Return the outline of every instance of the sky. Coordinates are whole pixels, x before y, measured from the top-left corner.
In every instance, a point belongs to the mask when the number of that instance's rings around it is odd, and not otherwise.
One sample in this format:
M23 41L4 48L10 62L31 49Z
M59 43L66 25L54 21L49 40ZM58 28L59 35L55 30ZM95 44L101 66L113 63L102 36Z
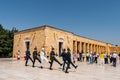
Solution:
M51 26L65 30L72 32L78 35L93 39L109 43L116 45L120 45L120 4L120 0L0 0L0 24L2 24L4 28L8 29L12 29L12 27L16 27L19 30L23 30L32 28L44 25L48 25Z

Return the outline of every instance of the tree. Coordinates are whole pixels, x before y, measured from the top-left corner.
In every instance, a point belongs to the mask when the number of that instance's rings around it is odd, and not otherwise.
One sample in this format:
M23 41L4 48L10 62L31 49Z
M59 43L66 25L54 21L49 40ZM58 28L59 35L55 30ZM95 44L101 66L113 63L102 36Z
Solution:
M12 30L10 30L4 29L2 25L0 23L0 57L9 57L10 54L12 56L13 45L13 41L14 33L19 31L14 27L13 26Z

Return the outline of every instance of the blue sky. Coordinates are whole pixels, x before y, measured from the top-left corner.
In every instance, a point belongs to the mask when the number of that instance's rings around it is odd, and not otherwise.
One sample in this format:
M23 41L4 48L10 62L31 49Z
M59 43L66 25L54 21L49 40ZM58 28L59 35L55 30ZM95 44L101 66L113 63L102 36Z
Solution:
M120 35L119 37L120 31L120 0L0 0L0 24L1 24L7 29L12 29L12 27L16 27L18 30L22 30L30 28L32 28L44 25L49 25L58 28L73 32L74 33L83 36L93 39L98 40L105 42L112 43L110 44L120 45Z

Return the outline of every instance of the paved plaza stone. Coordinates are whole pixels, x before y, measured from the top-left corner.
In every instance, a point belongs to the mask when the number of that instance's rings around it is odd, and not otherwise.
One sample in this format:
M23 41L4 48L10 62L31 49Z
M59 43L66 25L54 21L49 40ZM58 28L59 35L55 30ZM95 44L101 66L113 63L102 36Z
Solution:
M28 65L30 66L24 66L25 62L26 61L21 60L17 61L16 59L6 59L2 58L4 59L0 59L0 80L120 80L120 65L117 65L117 67L113 67L109 64L105 65L93 64L92 65L85 62L77 62L75 63L79 66L77 67L79 68L75 69L71 66L71 69L67 70L70 72L67 74L66 73L62 71L62 67L60 67L55 61L53 64L53 70L49 70L49 63L45 62L44 63L44 68L42 69L41 70L40 65L36 60L35 66L37 66L33 68L32 65L32 64L29 60Z

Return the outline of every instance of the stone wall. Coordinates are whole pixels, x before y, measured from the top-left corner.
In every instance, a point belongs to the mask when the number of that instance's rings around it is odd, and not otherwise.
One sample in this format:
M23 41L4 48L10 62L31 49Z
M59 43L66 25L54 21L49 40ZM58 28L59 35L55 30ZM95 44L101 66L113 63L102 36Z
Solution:
M19 49L21 53L21 57L24 57L25 52L27 49L26 44L27 46L27 42L29 46L29 49L32 55L32 53L35 47L38 47L38 51L40 51L43 46L45 42L44 43L45 38L44 34L45 36L45 33L44 28L40 28L36 29L33 29L19 32L14 35L14 44L13 51L13 55L14 57Z
M74 33L67 31L51 27L52 26L42 26L40 27L39 27L31 29L21 31L17 33L15 33L14 38L14 42L13 55L14 57L19 49L21 53L21 57L24 57L25 52L27 48L26 49L26 45L27 45L31 46L29 48L32 55L32 53L35 47L37 47L38 51L41 51L42 47L44 47L46 52L46 54L48 57L51 49L51 47L53 47L55 48L55 51L59 56L63 48L70 48L71 50L71 52L76 52L81 51L79 52L84 51L85 53L87 52L91 52L89 51L100 53L106 51L108 53L110 53L110 47L112 47L112 45L107 43L102 42L95 40L79 36L74 34Z

